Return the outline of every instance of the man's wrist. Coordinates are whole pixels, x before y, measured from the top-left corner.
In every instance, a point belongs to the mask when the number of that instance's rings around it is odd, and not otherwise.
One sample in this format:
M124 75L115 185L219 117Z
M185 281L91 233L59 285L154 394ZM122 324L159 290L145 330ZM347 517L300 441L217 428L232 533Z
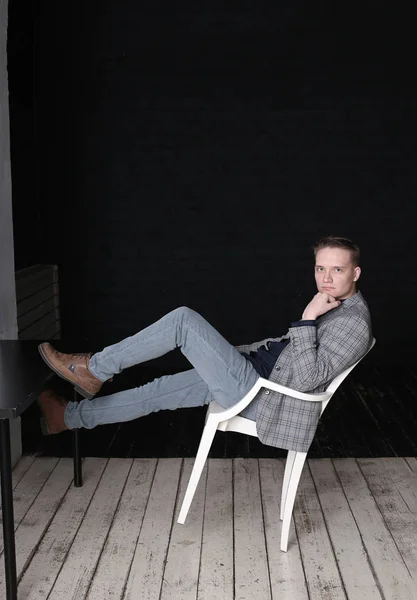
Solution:
M304 312L300 320L302 321L307 320L316 320L317 318L317 314L308 312L306 312L308 311Z

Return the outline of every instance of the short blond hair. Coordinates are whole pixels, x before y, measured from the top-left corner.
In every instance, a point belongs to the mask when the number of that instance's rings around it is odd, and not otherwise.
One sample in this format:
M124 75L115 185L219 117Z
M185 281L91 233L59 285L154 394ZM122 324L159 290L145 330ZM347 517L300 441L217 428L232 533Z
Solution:
M313 247L314 254L315 258L319 250L326 248L339 248L344 249L350 252L351 260L355 266L359 266L360 256L360 250L358 246L348 238L339 236L325 236L320 239L315 243Z

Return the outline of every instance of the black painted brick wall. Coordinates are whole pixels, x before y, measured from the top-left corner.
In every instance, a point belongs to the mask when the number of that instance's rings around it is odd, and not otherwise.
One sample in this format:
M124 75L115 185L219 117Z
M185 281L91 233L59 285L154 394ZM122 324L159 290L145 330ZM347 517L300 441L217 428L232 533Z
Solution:
M417 333L414 205L416 196L416 124L412 39L405 15L379 12L377 22L372 3L350 4L341 19L334 3L323 3L321 11L307 3L292 3L290 8L259 8L258 4L212 9L181 3L181 8L122 0L117 3L76 1L67 6L64 20L60 3L46 2L37 5L35 66L39 193L43 227L42 261L60 265L62 335L92 347L119 340L178 306L187 305L201 312L234 344L285 332L288 322L297 317L314 292L310 245L323 233L351 236L363 249L361 288L371 307L377 341L372 360L383 362L414 360L414 341ZM170 368L184 364L170 357Z
M13 211L13 220L15 251L15 269L19 270L39 262L42 254L43 235L37 189L35 126L34 54L35 40L35 21L33 8L34 0L22 3L17 0L9 0L8 8L7 46L6 44L9 96L10 128L10 141Z

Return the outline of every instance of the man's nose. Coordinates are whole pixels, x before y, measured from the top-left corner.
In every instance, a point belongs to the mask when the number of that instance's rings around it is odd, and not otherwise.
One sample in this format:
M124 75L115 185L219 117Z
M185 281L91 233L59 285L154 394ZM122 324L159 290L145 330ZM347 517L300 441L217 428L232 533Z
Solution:
M324 282L331 282L332 280L332 278L330 272L325 272L323 279Z

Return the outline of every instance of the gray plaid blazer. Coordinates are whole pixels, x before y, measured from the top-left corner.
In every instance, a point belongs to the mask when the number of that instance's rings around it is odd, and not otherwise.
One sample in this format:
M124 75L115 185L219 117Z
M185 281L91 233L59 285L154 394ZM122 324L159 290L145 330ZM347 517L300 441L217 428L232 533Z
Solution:
M371 319L368 306L361 293L357 292L338 307L319 317L313 326L292 327L285 335L278 338L269 338L257 343L237 347L239 351L248 353L257 349L269 341L281 341L289 338L289 343L280 354L270 375L269 380L302 392L316 393L323 392L334 378L364 355L372 343ZM284 449L307 452L315 435L321 411L321 403L313 403L293 398L277 392L261 389L253 400L256 404L256 422L258 437L262 443Z

